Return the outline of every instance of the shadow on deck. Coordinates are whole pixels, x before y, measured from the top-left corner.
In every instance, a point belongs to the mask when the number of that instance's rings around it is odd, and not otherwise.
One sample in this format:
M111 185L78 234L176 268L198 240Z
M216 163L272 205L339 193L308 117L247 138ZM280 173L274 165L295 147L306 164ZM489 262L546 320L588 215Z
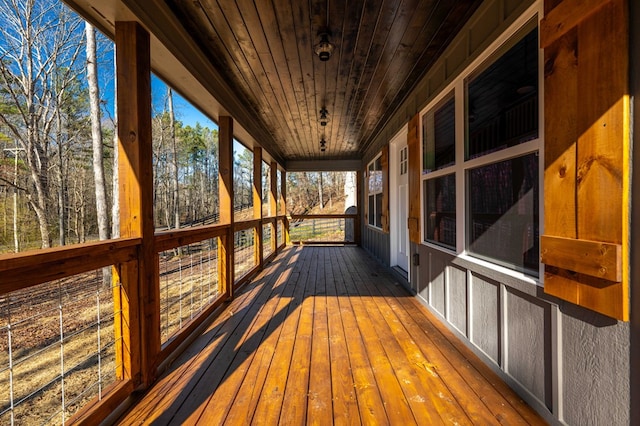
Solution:
M443 326L380 266L357 247L295 246L286 249L240 292L226 308L171 365L158 381L120 420L121 424L306 424L481 424L544 424L543 420L447 329Z

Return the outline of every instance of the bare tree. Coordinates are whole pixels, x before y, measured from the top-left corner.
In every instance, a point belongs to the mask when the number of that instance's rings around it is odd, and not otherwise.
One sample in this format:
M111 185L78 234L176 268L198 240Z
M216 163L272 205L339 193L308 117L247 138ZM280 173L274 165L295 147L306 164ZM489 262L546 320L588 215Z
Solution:
M26 189L30 205L37 217L42 247L50 247L50 234L48 216L50 190L49 174L50 146L55 139L56 108L60 108L68 89L76 80L82 69L78 60L82 49L80 25L82 21L67 10L58 2L49 2L34 0L5 0L0 5L0 20L3 24L0 28L0 83L3 88L3 102L15 106L10 109L0 111L0 120L24 150L26 162L30 177L30 185Z
M175 118L173 100L173 95L171 87L167 86L167 97L169 113L169 123L170 137L172 145L173 162L172 163L172 174L173 190L172 203L174 210L174 228L176 229L180 228L179 190L179 169L178 154L176 136Z
M89 91L90 107L94 179L95 186L96 208L99 236L100 240L105 240L109 238L109 213L107 205L106 184L103 159L104 155L102 136L102 130L96 56L96 40L94 27L89 23L85 21L86 45L87 71L87 79Z

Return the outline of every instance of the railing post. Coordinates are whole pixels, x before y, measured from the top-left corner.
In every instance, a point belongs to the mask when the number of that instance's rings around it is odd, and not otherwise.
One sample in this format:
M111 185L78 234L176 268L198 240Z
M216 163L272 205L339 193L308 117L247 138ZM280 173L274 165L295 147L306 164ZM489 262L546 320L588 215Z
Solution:
M284 228L283 230L284 234L285 245L288 245L290 243L289 228L289 224L286 216L287 212L286 199L286 184L287 180L286 176L286 172L284 169L281 173L281 193L280 198L281 209L280 214L284 215L285 217L283 220Z
M278 245L277 242L277 229L278 225L277 214L278 216L277 207L277 164L274 160L270 164L270 183L269 206L269 216L276 218L271 225L272 234L271 243L272 249L272 253L276 253Z
M262 213L262 148L258 147L254 147L253 164L253 218L261 220L255 231L256 232L255 257L256 263L259 267L259 269L263 269L263 236Z
M354 241L357 245L361 245L361 237L364 215L364 207L365 201L363 197L363 192L364 174L362 170L358 170L356 174L356 212L357 214L354 225Z
M154 244L152 140L151 129L150 38L148 32L137 22L116 22L117 101L119 114L118 132L119 148L120 237L138 237L142 239L137 261L122 265L117 275L122 285L116 298L122 302L121 311L121 326L128 327L129 335L122 329L123 346L129 346L131 377L136 385L147 386L155 379L158 355L160 351L160 315L158 262ZM128 364L124 359L123 366Z
M234 203L233 199L234 195L233 188L233 119L228 116L219 116L219 197L220 223L229 225L226 237L220 239L218 252L219 272L219 285L221 289L221 293L227 293L229 299L233 298L234 274L234 214L233 207Z

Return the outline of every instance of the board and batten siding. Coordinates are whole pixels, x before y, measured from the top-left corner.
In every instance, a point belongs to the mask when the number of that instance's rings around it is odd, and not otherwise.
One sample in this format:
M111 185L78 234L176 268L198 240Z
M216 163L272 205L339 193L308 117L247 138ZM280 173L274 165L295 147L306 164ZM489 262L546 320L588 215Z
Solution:
M419 266L411 265L409 290L468 346L550 422L573 425L594 424L620 425L637 424L640 418L640 394L631 390L634 383L640 385L640 343L638 339L640 318L631 311L631 323L617 320L545 293L543 278L539 284L486 262L452 253L436 247L412 243L410 254L417 254ZM382 147L452 81L517 19L534 1L489 0L484 2L462 30L371 144L365 156L367 161L379 153ZM631 4L631 59L631 66L640 69L640 29L640 6ZM388 242L373 230L366 230L362 245L372 253L380 253L388 265ZM640 262L631 263L631 277L640 278ZM640 231L631 228L631 236L640 236ZM640 306L640 302L632 302L632 306ZM635 91L640 92L640 80ZM633 205L640 205L633 197Z

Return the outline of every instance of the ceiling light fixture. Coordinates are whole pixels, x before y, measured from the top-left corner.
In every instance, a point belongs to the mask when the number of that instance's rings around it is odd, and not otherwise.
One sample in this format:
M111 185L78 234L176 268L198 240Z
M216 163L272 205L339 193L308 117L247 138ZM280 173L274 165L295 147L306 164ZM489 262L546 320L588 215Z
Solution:
M326 108L324 107L322 107L319 112L320 114L319 122L322 127L326 126L330 120L329 118L329 114Z
M319 43L314 46L314 50L315 54L319 57L321 61L325 61L329 60L333 52L335 45L330 42L329 38L331 34L328 29L322 29L317 33L320 38Z
M323 136L323 138L320 141L320 148L321 152L325 152L326 150L326 141Z

